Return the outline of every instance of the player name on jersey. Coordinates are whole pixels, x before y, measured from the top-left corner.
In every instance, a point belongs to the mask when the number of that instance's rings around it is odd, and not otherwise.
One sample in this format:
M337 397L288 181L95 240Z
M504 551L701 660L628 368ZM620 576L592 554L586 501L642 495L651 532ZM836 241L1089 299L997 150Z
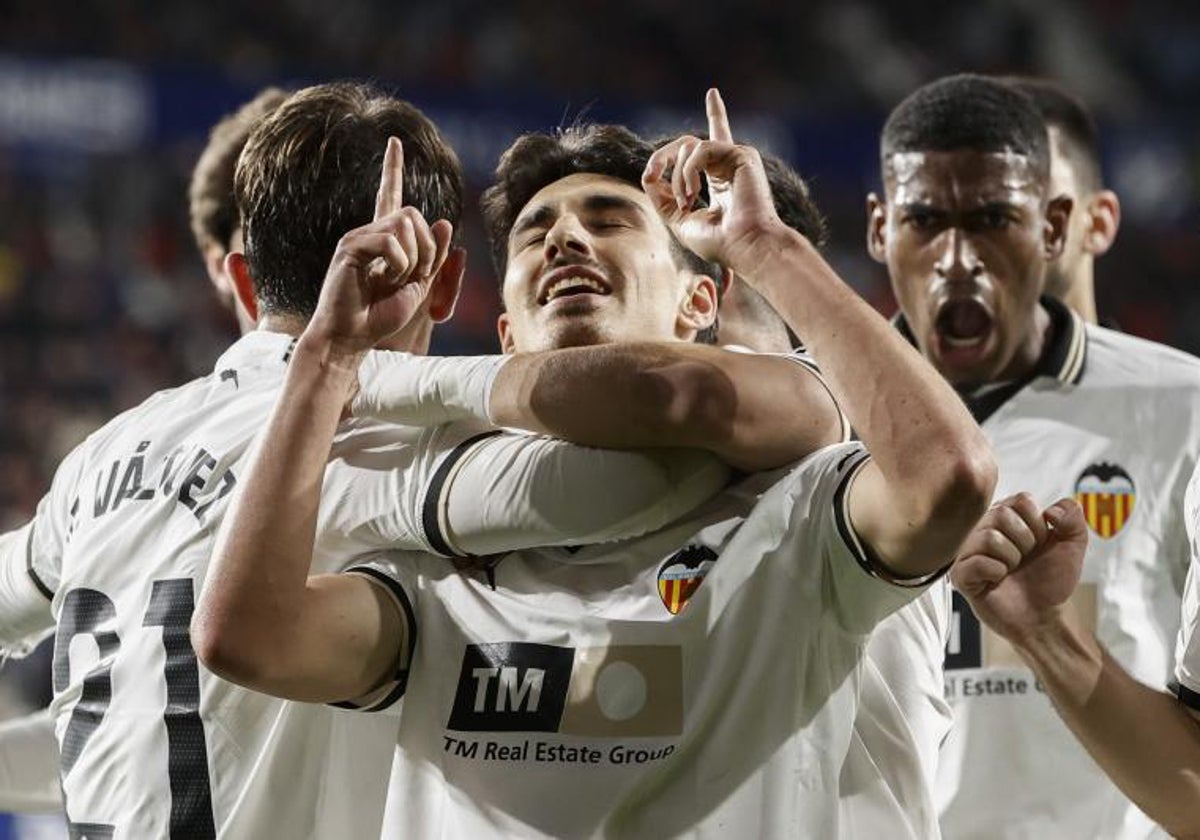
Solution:
M91 506L85 507L95 519L116 512L126 501L143 502L151 500L160 495L166 498L174 497L175 501L187 508L201 524L213 505L228 496L236 486L237 480L231 468L214 472L223 459L198 446L177 446L157 464L146 465L146 455L153 443L143 439L129 456L98 468L91 482L84 481L83 486L92 488ZM71 508L72 531L80 509L80 500L77 496ZM155 474L157 479L147 482Z

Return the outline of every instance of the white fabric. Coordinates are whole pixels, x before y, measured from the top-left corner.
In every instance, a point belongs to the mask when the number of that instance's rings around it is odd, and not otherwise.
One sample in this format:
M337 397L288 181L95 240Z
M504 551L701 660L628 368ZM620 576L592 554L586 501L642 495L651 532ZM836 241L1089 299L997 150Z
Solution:
M59 783L59 757L53 722L48 711L43 711L0 723L0 811L9 812L36 813L60 811L63 805Z
M401 754L393 780L388 837L668 837L837 837L838 776L851 739L867 633L886 615L919 595L922 589L895 587L868 573L837 526L844 517L844 489L863 460L859 444L842 444L817 452L786 474L756 475L659 533L614 546L588 546L575 555L558 548L510 553L486 572L454 573L422 556L398 555L388 565L374 564L405 588L414 605L420 636L401 718ZM708 572L678 614L671 613L677 577L693 568Z
M921 597L885 618L873 632L868 647L854 735L840 779L841 837L850 840L862 837L886 837L936 840L940 834L934 791L939 749L951 726L952 715L944 694L942 661L950 625L950 587L944 578L932 585Z
M172 818L180 835L203 836L205 818L212 818L218 836L237 838L367 837L378 834L397 719L282 701L233 686L196 667L186 631L222 514L243 470L252 440L271 412L292 344L287 336L259 332L244 337L219 360L212 375L159 394L97 431L67 460L31 529L29 568L53 592L52 611L59 624L52 709L64 757L66 808L74 823L113 826L116 840L167 837ZM480 430L474 425L415 430L356 419L339 429L323 489L314 571L336 571L352 557L385 545L428 549L422 507L446 454ZM580 449L579 484L607 454ZM532 545L554 542L537 521L518 531ZM463 468L472 493L487 492L494 477ZM654 461L623 454L624 463L644 465L658 487L662 467ZM0 639L20 634L5 625L10 617L0 613ZM182 794L171 795L171 766ZM515 513L495 510L507 524ZM0 602L11 603L15 595L5 591ZM627 477L637 487L641 472Z
M1186 498L1186 519L1191 555L1191 561L1182 602L1181 623L1176 648L1175 677L1178 685L1180 698L1196 712L1200 712L1200 633L1195 632L1200 624L1200 465L1189 483Z
M1097 464L1115 465L1129 475L1136 490L1131 515L1120 530L1106 537L1092 531L1078 595L1100 641L1135 678L1164 689L1170 678L1188 551L1183 512L1184 491L1200 451L1200 362L1184 353L1105 329L1088 326L1085 367L1078 385L1050 377L1038 377L983 422L1001 468L997 499L1025 489L1042 507L1064 496L1125 488L1124 479L1106 482L1083 474ZM946 681L955 722L942 754L937 793L945 838L1140 838L1161 836L1161 831L1108 780L1057 716L1046 694L1008 646L984 628L975 647L980 625L958 595Z
M355 416L373 418L402 425L431 426L466 420L491 421L488 409L493 382L500 369L510 357L501 355L469 357L423 357L401 352L377 351L366 356L359 369L359 389L350 408Z

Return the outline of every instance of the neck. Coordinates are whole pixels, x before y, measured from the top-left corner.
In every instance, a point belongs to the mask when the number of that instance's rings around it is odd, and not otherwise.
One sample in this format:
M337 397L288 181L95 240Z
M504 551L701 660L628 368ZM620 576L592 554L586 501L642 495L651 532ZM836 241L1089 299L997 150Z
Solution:
M411 353L417 355L427 355L432 337L433 322L427 317L417 316L407 326L377 345L377 348ZM295 337L303 333L308 322L300 316L273 313L264 315L258 322L257 330L286 334Z
M1092 265L1090 260L1083 260L1078 267L1068 289L1061 299L1066 305L1074 311L1087 323L1098 324L1098 317L1094 289L1094 282Z
M996 377L996 381L1005 382L1023 379L1034 370L1052 336L1053 322L1048 311L1039 302L1034 313L1033 326L1023 344L1019 347L1006 368Z

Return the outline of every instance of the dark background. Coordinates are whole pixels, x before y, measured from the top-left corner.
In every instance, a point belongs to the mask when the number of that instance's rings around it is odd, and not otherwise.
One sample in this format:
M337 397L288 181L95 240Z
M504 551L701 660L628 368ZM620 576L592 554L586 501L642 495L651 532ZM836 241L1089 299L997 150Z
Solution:
M231 317L215 302L189 233L185 192L188 176L212 123L267 84L295 86L342 77L368 78L421 106L439 123L467 165L473 197L485 184L498 154L517 133L587 119L624 122L653 135L702 126L704 89L721 86L737 133L785 157L811 181L816 200L831 220L830 257L843 276L886 313L893 307L882 268L868 261L863 244L865 194L877 186L876 138L888 109L915 87L941 75L965 70L1050 75L1092 105L1101 126L1106 178L1122 199L1124 218L1116 246L1096 264L1100 311L1126 331L1200 352L1200 235L1200 16L1194 4L1116 0L1091 3L1049 0L771 2L748 0L733 4L647 0L395 3L375 0L204 0L111 0L101 3L0 0L0 529L16 527L32 513L62 455L105 420L157 390L205 373L236 333ZM473 257L456 319L435 334L435 353L495 352L496 285L473 213L465 233ZM41 699L43 675L25 666L23 679L0 678L0 716Z

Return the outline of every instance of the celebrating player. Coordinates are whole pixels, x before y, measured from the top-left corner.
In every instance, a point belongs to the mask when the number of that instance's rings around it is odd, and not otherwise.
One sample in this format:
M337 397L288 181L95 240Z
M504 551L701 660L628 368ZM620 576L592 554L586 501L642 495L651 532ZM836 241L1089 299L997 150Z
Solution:
M484 204L494 251L503 263L505 311L500 328L503 345L517 352L569 343L620 340L633 321L656 337L690 338L712 321L703 281L671 267L677 240L703 257L720 261L756 288L812 346L874 458L857 443L826 447L789 470L758 474L660 532L623 544L511 552L492 559L486 575L459 573L437 558L406 553L365 564L359 570L391 595L397 633L422 637L407 665L397 812L410 834L491 835L673 834L732 826L749 835L835 836L839 773L851 733L863 645L879 618L915 597L951 556L992 492L991 463L978 429L945 383L775 215L758 155L732 142L716 91L708 98L714 141L682 138L654 154L630 133L608 126L520 138L504 156ZM305 695L336 694L344 666L325 662L329 650L354 650L377 629L350 614L329 623L319 594L338 586L328 575L305 582L287 553L310 553L319 474L276 466L264 457L245 479L218 563L238 578L270 566L282 593L307 593L277 607L308 634L329 636L302 666ZM339 343L385 315L381 306L335 307L372 282L366 271L346 271L335 260L319 315L301 340L309 354L337 360ZM351 368L337 388L297 390L295 403L331 425L354 379ZM284 398L267 432L274 444L291 452L290 439L323 442L329 430L303 428ZM578 504L619 491L591 481ZM711 185L712 206L693 205L704 176ZM277 691L287 680L275 673L255 685ZM804 418L792 417L786 429L799 432Z
M871 196L868 244L873 257L886 264L902 313L900 328L961 394L996 449L1002 494L1026 488L1042 503L1069 493L1082 501L1096 539L1076 598L1086 624L1139 679L1161 685L1167 680L1188 551L1180 501L1200 451L1200 368L1195 359L1167 348L1086 324L1056 299L1042 295L1046 267L1061 251L1072 202L1050 190L1047 132L1031 100L997 80L968 75L945 78L919 89L893 110L881 136L881 158L885 197ZM1011 647L981 627L960 597L955 597L956 621L946 659L946 687L955 721L941 756L938 791L943 831L949 838L1051 835L1141 837L1153 830L1148 820L1115 789L1056 719L1050 701ZM942 688L931 685L927 690L935 702ZM997 779L1011 779L997 797Z
M237 159L252 128L288 96L283 90L274 87L265 89L213 126L208 142L193 170L188 196L192 231L209 278L222 303L236 318L243 333L254 326L236 299L232 280L226 270L225 258L230 252L242 249L241 228L234 197L233 180ZM29 716L0 724L0 810L11 812L37 812L62 810L58 751L52 716L45 710Z
M253 168L239 181L248 257L234 252L226 262L243 306L262 328L244 337L219 360L212 375L156 396L102 428L66 459L32 523L0 538L0 647L17 653L57 622L52 711L58 720L66 810L76 835L93 837L281 837L370 836L378 831L396 724L381 716L348 716L324 707L283 702L234 687L198 667L188 631L194 600L206 573L216 528L244 466L243 457L267 414L292 352L293 336L307 321L339 233L371 218L386 137L394 135L407 140L410 193L426 215L457 221L461 184L457 161L428 120L413 107L358 85L322 85L294 94L257 127L245 151ZM553 544L565 531L585 541L638 532L635 522L669 521L723 484L725 473L706 458L687 453L644 455L576 449L553 441L497 438L495 449L480 445L452 477L434 475L439 455L475 431L449 426L425 433L361 421L341 430L326 485L331 502L322 513L318 570L373 544L429 548L416 501L437 478L446 506L438 518L463 546ZM513 513L477 505L477 493L502 497L537 476L579 475L620 486L623 492L565 512L555 488L543 482L527 494L538 516L513 528ZM446 314L457 288L462 256L444 248L419 330L427 337L430 317ZM828 396L821 389L810 413L827 412L831 429L839 422ZM273 143L282 143L292 154L275 158Z

